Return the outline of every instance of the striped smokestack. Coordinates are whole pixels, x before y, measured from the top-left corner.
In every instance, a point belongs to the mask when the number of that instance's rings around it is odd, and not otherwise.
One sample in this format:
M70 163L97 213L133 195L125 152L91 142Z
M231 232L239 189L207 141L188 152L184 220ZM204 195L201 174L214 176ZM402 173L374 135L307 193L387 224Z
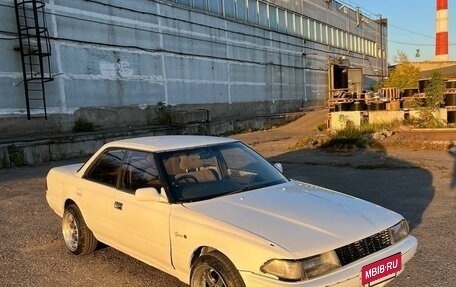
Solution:
M448 48L448 0L436 0L437 11L436 16L436 56L435 61L449 61Z

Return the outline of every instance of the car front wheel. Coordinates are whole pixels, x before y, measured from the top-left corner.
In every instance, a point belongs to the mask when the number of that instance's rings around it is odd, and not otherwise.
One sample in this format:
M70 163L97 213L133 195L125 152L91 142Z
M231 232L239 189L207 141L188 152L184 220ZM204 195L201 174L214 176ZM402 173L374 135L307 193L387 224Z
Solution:
M218 251L214 251L207 254L200 256L193 265L191 277L191 287L246 287L239 273L229 259Z
M72 204L68 206L65 210L62 221L62 231L64 240L67 248L74 254L79 255L88 254L92 252L96 249L98 242L97 240L91 231L87 226L78 207Z

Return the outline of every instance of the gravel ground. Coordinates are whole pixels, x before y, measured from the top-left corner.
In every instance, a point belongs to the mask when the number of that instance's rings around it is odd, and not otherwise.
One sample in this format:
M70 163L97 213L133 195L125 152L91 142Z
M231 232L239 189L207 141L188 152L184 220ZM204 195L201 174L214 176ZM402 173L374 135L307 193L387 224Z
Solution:
M45 175L51 166L42 166L38 167L0 170L0 286L40 286L44 287L55 286L143 286L158 287L171 286L182 287L187 286L176 279L141 262L109 247L102 248L90 255L78 257L67 251L62 238L60 228L61 220L48 206L45 197ZM59 165L71 163L67 161L52 164Z
M310 150L288 152L285 147L294 137L286 134L283 139L270 131L241 135L244 141L252 144L273 162L282 162L289 177L314 183L366 199L401 213L409 220L413 235L419 239L419 248L417 254L407 265L404 273L388 286L452 286L456 280L456 222L455 157L445 151L412 151L399 149L384 151L358 151L347 153L331 153ZM90 255L78 257L71 254L65 248L60 231L60 219L48 206L45 199L45 175L52 166L62 165L75 161L66 161L35 167L0 170L0 286L147 286L158 287L163 286L182 287L187 286L174 278L109 247L102 248Z

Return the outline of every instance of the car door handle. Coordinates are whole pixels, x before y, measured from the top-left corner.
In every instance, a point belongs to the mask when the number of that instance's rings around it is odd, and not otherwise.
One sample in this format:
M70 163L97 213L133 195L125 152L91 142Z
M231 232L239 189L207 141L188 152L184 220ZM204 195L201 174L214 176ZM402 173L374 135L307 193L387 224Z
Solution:
M121 210L122 210L123 204L123 203L116 201L114 203L114 208Z

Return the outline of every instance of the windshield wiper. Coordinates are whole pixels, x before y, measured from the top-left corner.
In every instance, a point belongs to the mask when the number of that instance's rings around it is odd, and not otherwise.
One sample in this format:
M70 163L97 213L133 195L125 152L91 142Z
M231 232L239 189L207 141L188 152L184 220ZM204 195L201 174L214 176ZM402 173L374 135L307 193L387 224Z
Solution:
M247 185L239 189L232 191L229 192L224 194L225 195L230 195L240 193L247 191L256 189L268 186L271 184L269 183L259 183L257 184Z

